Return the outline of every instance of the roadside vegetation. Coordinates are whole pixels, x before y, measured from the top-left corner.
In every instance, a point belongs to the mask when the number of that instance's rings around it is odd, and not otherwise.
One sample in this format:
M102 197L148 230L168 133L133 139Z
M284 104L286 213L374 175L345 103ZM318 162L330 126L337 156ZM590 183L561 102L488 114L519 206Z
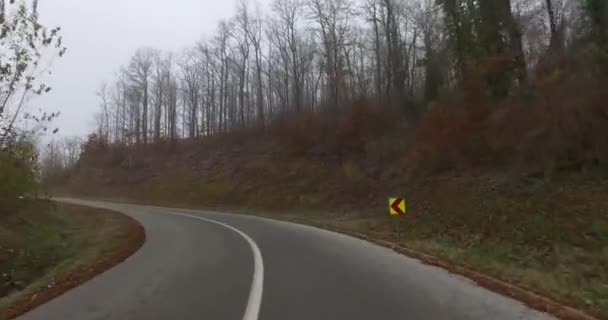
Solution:
M8 214L3 214L0 218L0 319L11 319L27 311L82 283L125 259L143 243L143 229L133 220L121 214L97 209L61 204L56 204L42 200L24 200L19 210Z
M63 56L66 50L62 43L58 28L50 29L40 24L37 7L38 1L0 1L0 319L11 319L87 280L125 259L141 245L144 239L143 229L133 220L120 214L66 205L56 205L44 199L40 183L45 172L53 167L40 163L37 145L46 133L56 133L58 129L52 127L52 120L59 115L54 112L30 112L28 103L37 96L43 95L51 90L40 76L49 71L45 68L55 56Z
M0 267L2 271L2 284L0 296L4 297L10 294L23 289L48 271L67 258L74 255L74 241L67 227L68 222L58 218L57 213L51 213L50 203L28 201L22 205L18 211L2 215L0 242L2 247Z
M242 1L233 19L220 23L215 35L176 56L148 48L138 50L113 84L100 86L101 113L96 117L98 127L83 145L80 159L47 185L54 192L165 204L225 208L351 230L386 239L515 284L602 318L608 318L608 119L608 2L603 0L489 1L415 1L275 0L268 16ZM398 234L388 213L387 197L405 196L409 211ZM48 163L62 163L61 153Z

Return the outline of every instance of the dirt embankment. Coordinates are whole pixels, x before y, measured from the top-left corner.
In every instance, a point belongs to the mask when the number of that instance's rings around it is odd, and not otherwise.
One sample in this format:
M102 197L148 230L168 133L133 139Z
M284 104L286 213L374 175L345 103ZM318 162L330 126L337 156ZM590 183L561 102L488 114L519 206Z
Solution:
M123 261L136 251L144 243L145 233L142 226L132 219L124 215L108 211L64 204L56 204L46 201L30 201L14 212L4 214L0 219L0 270L3 280L0 289L0 320L12 319L46 302L79 285Z

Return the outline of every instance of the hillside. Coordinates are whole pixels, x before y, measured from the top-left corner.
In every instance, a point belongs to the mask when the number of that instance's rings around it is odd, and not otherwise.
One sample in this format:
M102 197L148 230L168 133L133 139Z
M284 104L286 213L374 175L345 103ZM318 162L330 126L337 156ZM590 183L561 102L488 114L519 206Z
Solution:
M313 116L290 120L267 130L247 129L201 139L158 143L146 146L109 145L93 138L87 144L80 161L65 183L54 191L82 196L99 197L158 204L210 208L228 208L244 212L355 231L397 243L510 282L599 315L608 316L608 216L606 171L596 166L585 169L564 166L548 179L532 167L521 172L495 167L473 167L447 171L425 170L412 156L413 142L403 138L413 132L405 122L391 127L382 121L395 118L390 115L383 116L372 109L355 109L346 117L319 124ZM395 219L388 216L387 199L391 196L405 196L409 209L398 234L394 230ZM356 119L372 119L375 113L375 126L361 126ZM307 134L308 140L300 140L299 132L324 132L318 135Z

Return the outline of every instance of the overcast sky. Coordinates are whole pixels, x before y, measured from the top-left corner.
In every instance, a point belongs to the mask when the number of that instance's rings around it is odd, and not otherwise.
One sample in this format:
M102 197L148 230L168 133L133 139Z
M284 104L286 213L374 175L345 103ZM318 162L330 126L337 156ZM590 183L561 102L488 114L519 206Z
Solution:
M61 111L62 115L55 122L62 136L85 135L93 129L93 115L98 109L99 102L95 94L100 82L111 81L119 67L127 63L130 57L139 46L152 46L160 49L176 51L193 44L203 36L212 34L219 20L230 17L234 13L236 5L235 0L44 0L39 2L41 19L47 27L61 26L65 44L68 48L67 54L62 58L55 61L51 68L53 73L46 82L54 88L49 94L37 99L35 103L50 111Z

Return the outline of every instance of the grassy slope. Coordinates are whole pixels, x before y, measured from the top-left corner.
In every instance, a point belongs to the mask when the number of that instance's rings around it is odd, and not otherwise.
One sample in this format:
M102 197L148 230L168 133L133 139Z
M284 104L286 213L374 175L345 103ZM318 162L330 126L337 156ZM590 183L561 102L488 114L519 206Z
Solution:
M128 156L106 152L107 162L97 157L94 163L85 161L71 180L68 190L83 195L116 197L160 204L202 207L246 208L253 212L270 212L276 217L338 226L396 242L524 287L608 318L608 185L603 172L562 174L549 184L533 179L514 179L503 173L467 174L418 178L410 177L402 159L381 153L387 148L379 147L380 152L367 152L362 155L334 158L311 154L294 156L282 151L281 145L252 137L253 141L209 141L187 146L172 153L140 150ZM403 194L408 200L408 214L403 223L403 232L398 236L393 230L393 221L387 216L386 197Z
M111 258L126 248L140 245L132 236L134 221L123 215L100 210L62 204L54 204L44 201L32 201L16 212L3 215L0 219L0 271L2 278L0 289L0 319L10 319L78 284L94 275L92 271L101 272L95 266L101 260Z

